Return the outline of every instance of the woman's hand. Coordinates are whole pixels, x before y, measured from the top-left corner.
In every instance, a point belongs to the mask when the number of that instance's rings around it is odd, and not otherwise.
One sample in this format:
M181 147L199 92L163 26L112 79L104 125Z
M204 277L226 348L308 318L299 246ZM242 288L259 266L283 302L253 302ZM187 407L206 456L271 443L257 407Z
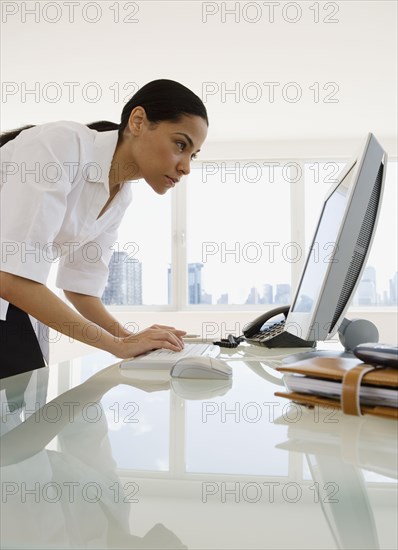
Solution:
M184 348L184 343L182 338L187 332L168 326L156 324L136 334L121 338L118 338L111 353L123 359L130 358L155 349L163 348L178 352Z

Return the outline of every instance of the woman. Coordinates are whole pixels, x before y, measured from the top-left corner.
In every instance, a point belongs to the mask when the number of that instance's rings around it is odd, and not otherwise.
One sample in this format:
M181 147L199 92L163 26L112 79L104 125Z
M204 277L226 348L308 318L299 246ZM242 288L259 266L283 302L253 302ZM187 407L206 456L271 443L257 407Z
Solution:
M48 363L48 327L122 358L131 357L156 348L165 348L175 351L182 350L184 332L168 326L155 325L134 335L122 327L103 305L100 299L107 281L108 265L120 222L130 200L130 187L126 182L143 178L157 194L164 194L190 171L190 162L199 150L207 135L208 121L206 109L199 97L184 86L171 80L156 80L142 87L123 108L120 125L103 121L86 126L72 122L59 122L27 127L1 135L2 150L0 304L1 378L45 366L43 355ZM73 310L45 286L52 260L60 256L57 283L78 312Z

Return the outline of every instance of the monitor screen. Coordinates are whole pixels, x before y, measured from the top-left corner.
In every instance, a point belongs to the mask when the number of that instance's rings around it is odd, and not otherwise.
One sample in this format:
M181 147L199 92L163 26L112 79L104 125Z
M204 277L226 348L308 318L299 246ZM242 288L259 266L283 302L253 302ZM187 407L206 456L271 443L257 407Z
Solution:
M361 277L368 256L375 231L380 208L385 177L386 153L378 142L374 135L369 133L358 155L348 164L337 183L327 194L298 286L285 325L285 330L305 340L326 340L334 334L340 325Z

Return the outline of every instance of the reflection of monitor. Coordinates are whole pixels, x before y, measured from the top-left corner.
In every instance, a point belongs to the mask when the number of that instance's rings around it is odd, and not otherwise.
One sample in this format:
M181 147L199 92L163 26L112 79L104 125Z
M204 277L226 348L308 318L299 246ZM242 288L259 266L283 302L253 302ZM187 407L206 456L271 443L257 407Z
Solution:
M387 155L374 136L370 132L359 155L346 166L338 181L327 194L302 275L285 324L285 330L306 340L327 340L338 330L358 284L369 253L380 209L386 170Z

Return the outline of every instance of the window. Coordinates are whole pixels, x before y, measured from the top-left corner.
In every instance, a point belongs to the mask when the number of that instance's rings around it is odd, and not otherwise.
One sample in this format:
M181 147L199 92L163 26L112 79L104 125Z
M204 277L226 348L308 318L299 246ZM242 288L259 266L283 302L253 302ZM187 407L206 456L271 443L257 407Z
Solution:
M345 164L343 160L280 160L276 162L258 160L195 163L190 174L172 191L163 196L157 195L143 180L132 184L133 200L122 221L110 266L109 280L102 299L107 306L141 307L160 309L225 308L241 308L260 309L290 303L321 209L325 194L336 181ZM375 237L367 265L352 304L356 307L396 306L398 289L397 258L397 160L388 162L384 197ZM49 279L49 287L54 286L55 264Z
M192 170L187 183L187 247L188 281L187 295L189 304L249 304L290 304L291 274L291 265L297 258L297 245L291 240L291 218L290 211L291 187L296 176L291 169L264 162L243 161L231 163L203 163L201 167Z

